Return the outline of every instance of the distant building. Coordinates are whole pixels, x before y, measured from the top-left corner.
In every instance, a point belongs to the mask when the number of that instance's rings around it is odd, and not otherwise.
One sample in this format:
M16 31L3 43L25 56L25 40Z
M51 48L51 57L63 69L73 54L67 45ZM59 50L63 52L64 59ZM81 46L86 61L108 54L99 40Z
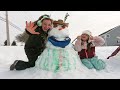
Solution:
M105 46L120 46L120 39L116 38L119 36L120 36L120 25L118 26L113 28L99 35L100 36L104 38L106 42L104 45Z

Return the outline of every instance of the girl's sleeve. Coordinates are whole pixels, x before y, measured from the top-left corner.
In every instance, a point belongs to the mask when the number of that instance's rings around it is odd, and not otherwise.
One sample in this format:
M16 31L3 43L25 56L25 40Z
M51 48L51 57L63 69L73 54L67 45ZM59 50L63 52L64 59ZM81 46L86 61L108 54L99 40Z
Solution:
M95 46L101 46L105 44L105 40L101 37L100 36L96 36L93 38L93 42Z
M74 49L79 52L81 51L81 40L78 40L75 42Z

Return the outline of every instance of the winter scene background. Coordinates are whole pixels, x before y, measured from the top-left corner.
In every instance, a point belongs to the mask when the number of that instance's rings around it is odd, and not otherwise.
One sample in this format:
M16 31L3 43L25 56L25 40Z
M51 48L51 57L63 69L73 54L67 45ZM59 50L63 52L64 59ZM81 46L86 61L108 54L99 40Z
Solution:
M69 24L69 28L70 36L72 40L73 41L77 36L81 34L83 30L88 30L92 31L94 37L95 36L100 35L100 34L105 32L119 25L120 25L120 11L8 11L9 24L10 38L10 43L11 43L15 40L17 44L17 46L4 46L4 43L7 38L6 37L6 21L5 23L6 18L5 11L0 11L0 79L44 79L62 79L60 78L66 79L70 79L74 78L81 79L120 79L120 54L119 52L116 56L112 57L108 60L107 57L119 46L107 46L97 47L96 50L96 54L97 56L105 61L107 65L107 67L105 70L99 71L93 70L89 70L89 73L85 73L73 72L77 75L71 75L69 71L68 73L63 72L52 75L54 74L50 72L47 72L43 71L39 72L35 71L34 68L27 69L22 71L10 71L9 68L12 63L16 60L22 60L26 61L28 60L25 54L24 49L24 43L17 42L15 36L24 32L25 26L25 21L34 21L38 19L40 15L47 14L51 15L51 18L55 19L53 20L64 19L65 13L69 13L70 16L68 18L66 22L70 23Z

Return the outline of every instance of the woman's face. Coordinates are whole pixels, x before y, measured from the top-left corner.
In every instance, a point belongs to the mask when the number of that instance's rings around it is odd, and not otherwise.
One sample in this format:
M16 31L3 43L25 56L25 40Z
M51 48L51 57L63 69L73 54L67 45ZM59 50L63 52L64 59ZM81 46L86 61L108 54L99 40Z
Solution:
M42 27L43 31L47 31L47 30L52 28L52 24L51 20L43 20L42 23Z
M81 40L86 41L90 38L89 37L87 34L82 34L81 36Z

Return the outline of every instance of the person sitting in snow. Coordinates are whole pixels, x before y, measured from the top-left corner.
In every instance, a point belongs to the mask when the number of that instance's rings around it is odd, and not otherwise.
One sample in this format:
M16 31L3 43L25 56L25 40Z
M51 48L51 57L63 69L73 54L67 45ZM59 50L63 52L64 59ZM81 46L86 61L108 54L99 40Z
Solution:
M80 62L81 62L78 55L76 51L74 49L71 43L70 42L71 40L69 36L68 25L69 24L62 21L64 20L59 19L58 21L54 21L53 24L53 29L49 32L48 37L48 41L46 45L46 49L43 52L39 57L36 62L36 67L40 69L54 72L63 71L75 70L76 69L80 66ZM81 64L84 68L84 65L82 65L82 62ZM80 72L80 67L79 70Z
M104 44L105 43L104 39L98 36L93 37L91 32L88 30L84 30L86 31L83 31L82 35L81 35L77 37L77 41L75 43L74 48L77 52L78 50L78 54L82 62L88 69L92 69L95 68L97 70L101 70L105 68L106 66L105 62L103 60L99 59L98 58L95 54L95 48L96 46L100 46Z

